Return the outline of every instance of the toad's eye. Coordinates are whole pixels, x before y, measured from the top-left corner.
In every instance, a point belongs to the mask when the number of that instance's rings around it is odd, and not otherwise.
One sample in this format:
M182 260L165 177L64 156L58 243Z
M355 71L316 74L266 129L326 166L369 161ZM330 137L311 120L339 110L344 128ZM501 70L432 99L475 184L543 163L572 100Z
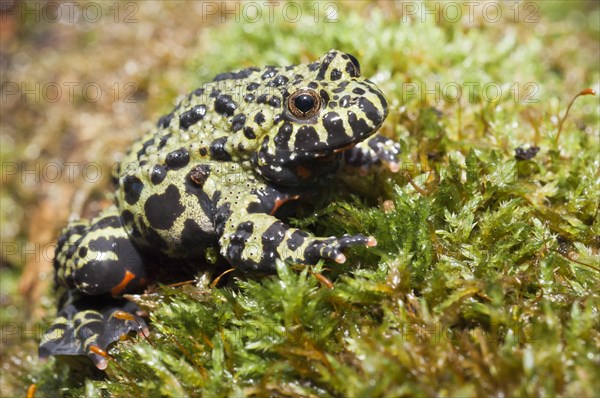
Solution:
M308 119L315 115L321 109L321 98L316 92L310 89L302 89L289 96L287 102L287 107L292 114L298 118L303 119Z

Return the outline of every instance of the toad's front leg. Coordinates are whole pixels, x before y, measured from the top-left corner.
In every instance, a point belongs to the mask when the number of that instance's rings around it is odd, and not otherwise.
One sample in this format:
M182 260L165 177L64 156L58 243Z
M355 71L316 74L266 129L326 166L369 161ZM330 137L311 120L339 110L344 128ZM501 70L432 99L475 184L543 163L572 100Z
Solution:
M384 166L394 173L399 171L400 166L399 162L400 148L400 144L378 133L376 133L368 139L360 143L354 147L344 152L344 162L347 167L357 169L360 175L366 175L372 166Z
M321 259L332 260L342 264L347 260L342 250L354 245L360 245L371 247L376 246L376 241L373 237L360 234L351 236L347 235L340 237L318 237L288 225L271 215L273 208L283 201L289 200L290 196L271 194L273 201L266 201L258 195L254 196L249 206L243 206L234 208L224 200L220 201L215 219L215 228L220 238L221 253L231 265L245 271L271 272L275 271L275 261L279 259L286 262L306 264L315 264Z

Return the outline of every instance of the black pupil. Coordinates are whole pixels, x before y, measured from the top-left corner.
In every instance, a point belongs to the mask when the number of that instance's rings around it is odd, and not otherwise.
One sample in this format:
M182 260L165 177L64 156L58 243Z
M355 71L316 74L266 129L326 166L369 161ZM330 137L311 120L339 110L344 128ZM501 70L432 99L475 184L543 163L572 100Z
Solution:
M294 99L294 104L301 112L305 113L309 111L313 108L315 104L315 100L314 99L311 95L307 94L302 94L300 95Z

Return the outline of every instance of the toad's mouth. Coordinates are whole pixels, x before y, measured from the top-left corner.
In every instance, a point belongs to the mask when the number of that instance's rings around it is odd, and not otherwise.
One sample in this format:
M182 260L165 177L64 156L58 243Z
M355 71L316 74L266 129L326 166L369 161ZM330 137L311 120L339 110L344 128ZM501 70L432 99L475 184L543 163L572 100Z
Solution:
M353 148L357 145L358 142L354 142L349 144L344 145L337 148L329 148L328 150L314 151L306 151L302 154L312 157L315 161L328 161L333 159L337 157L337 155Z
M351 149L355 147L357 143L355 142L339 148L333 150L333 153L338 153L343 152L347 150Z

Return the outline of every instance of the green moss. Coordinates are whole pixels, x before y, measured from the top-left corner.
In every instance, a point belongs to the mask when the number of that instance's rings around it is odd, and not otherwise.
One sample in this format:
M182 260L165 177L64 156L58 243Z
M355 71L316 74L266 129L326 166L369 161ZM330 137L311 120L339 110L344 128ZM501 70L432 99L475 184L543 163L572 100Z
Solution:
M333 47L357 54L366 76L372 76L391 101L390 115L381 131L404 144L402 172L361 178L345 175L343 183L367 195L333 194L331 203L313 216L292 220L295 224L325 234L368 232L379 240L376 249L351 249L347 265L320 264L311 268L279 266L277 275L248 281L235 275L224 287L211 287L209 275L199 275L196 283L178 288L162 287L155 293L135 298L150 311L152 336L122 342L109 351L113 357L105 376L90 374L85 381L59 360L35 370L32 362L21 370L23 381L37 383L39 396L65 395L232 396L252 395L363 396L598 396L600 335L598 286L600 282L599 142L597 97L578 98L556 142L558 122L573 94L600 81L597 65L597 25L579 23L583 12L598 16L598 8L590 3L539 3L539 21L534 24L477 20L472 24L409 20L401 24L399 7L352 2L339 4L338 23L316 23L307 17L294 25L277 17L273 23L230 24L205 31L202 50L188 65L198 83L221 71L252 65L306 62ZM471 94L464 92L460 100L412 91L416 86L434 90L437 81L441 89L451 83L477 83ZM515 160L515 148L526 145L537 145L541 151L531 160ZM490 82L502 86L502 95L491 101L482 86Z

